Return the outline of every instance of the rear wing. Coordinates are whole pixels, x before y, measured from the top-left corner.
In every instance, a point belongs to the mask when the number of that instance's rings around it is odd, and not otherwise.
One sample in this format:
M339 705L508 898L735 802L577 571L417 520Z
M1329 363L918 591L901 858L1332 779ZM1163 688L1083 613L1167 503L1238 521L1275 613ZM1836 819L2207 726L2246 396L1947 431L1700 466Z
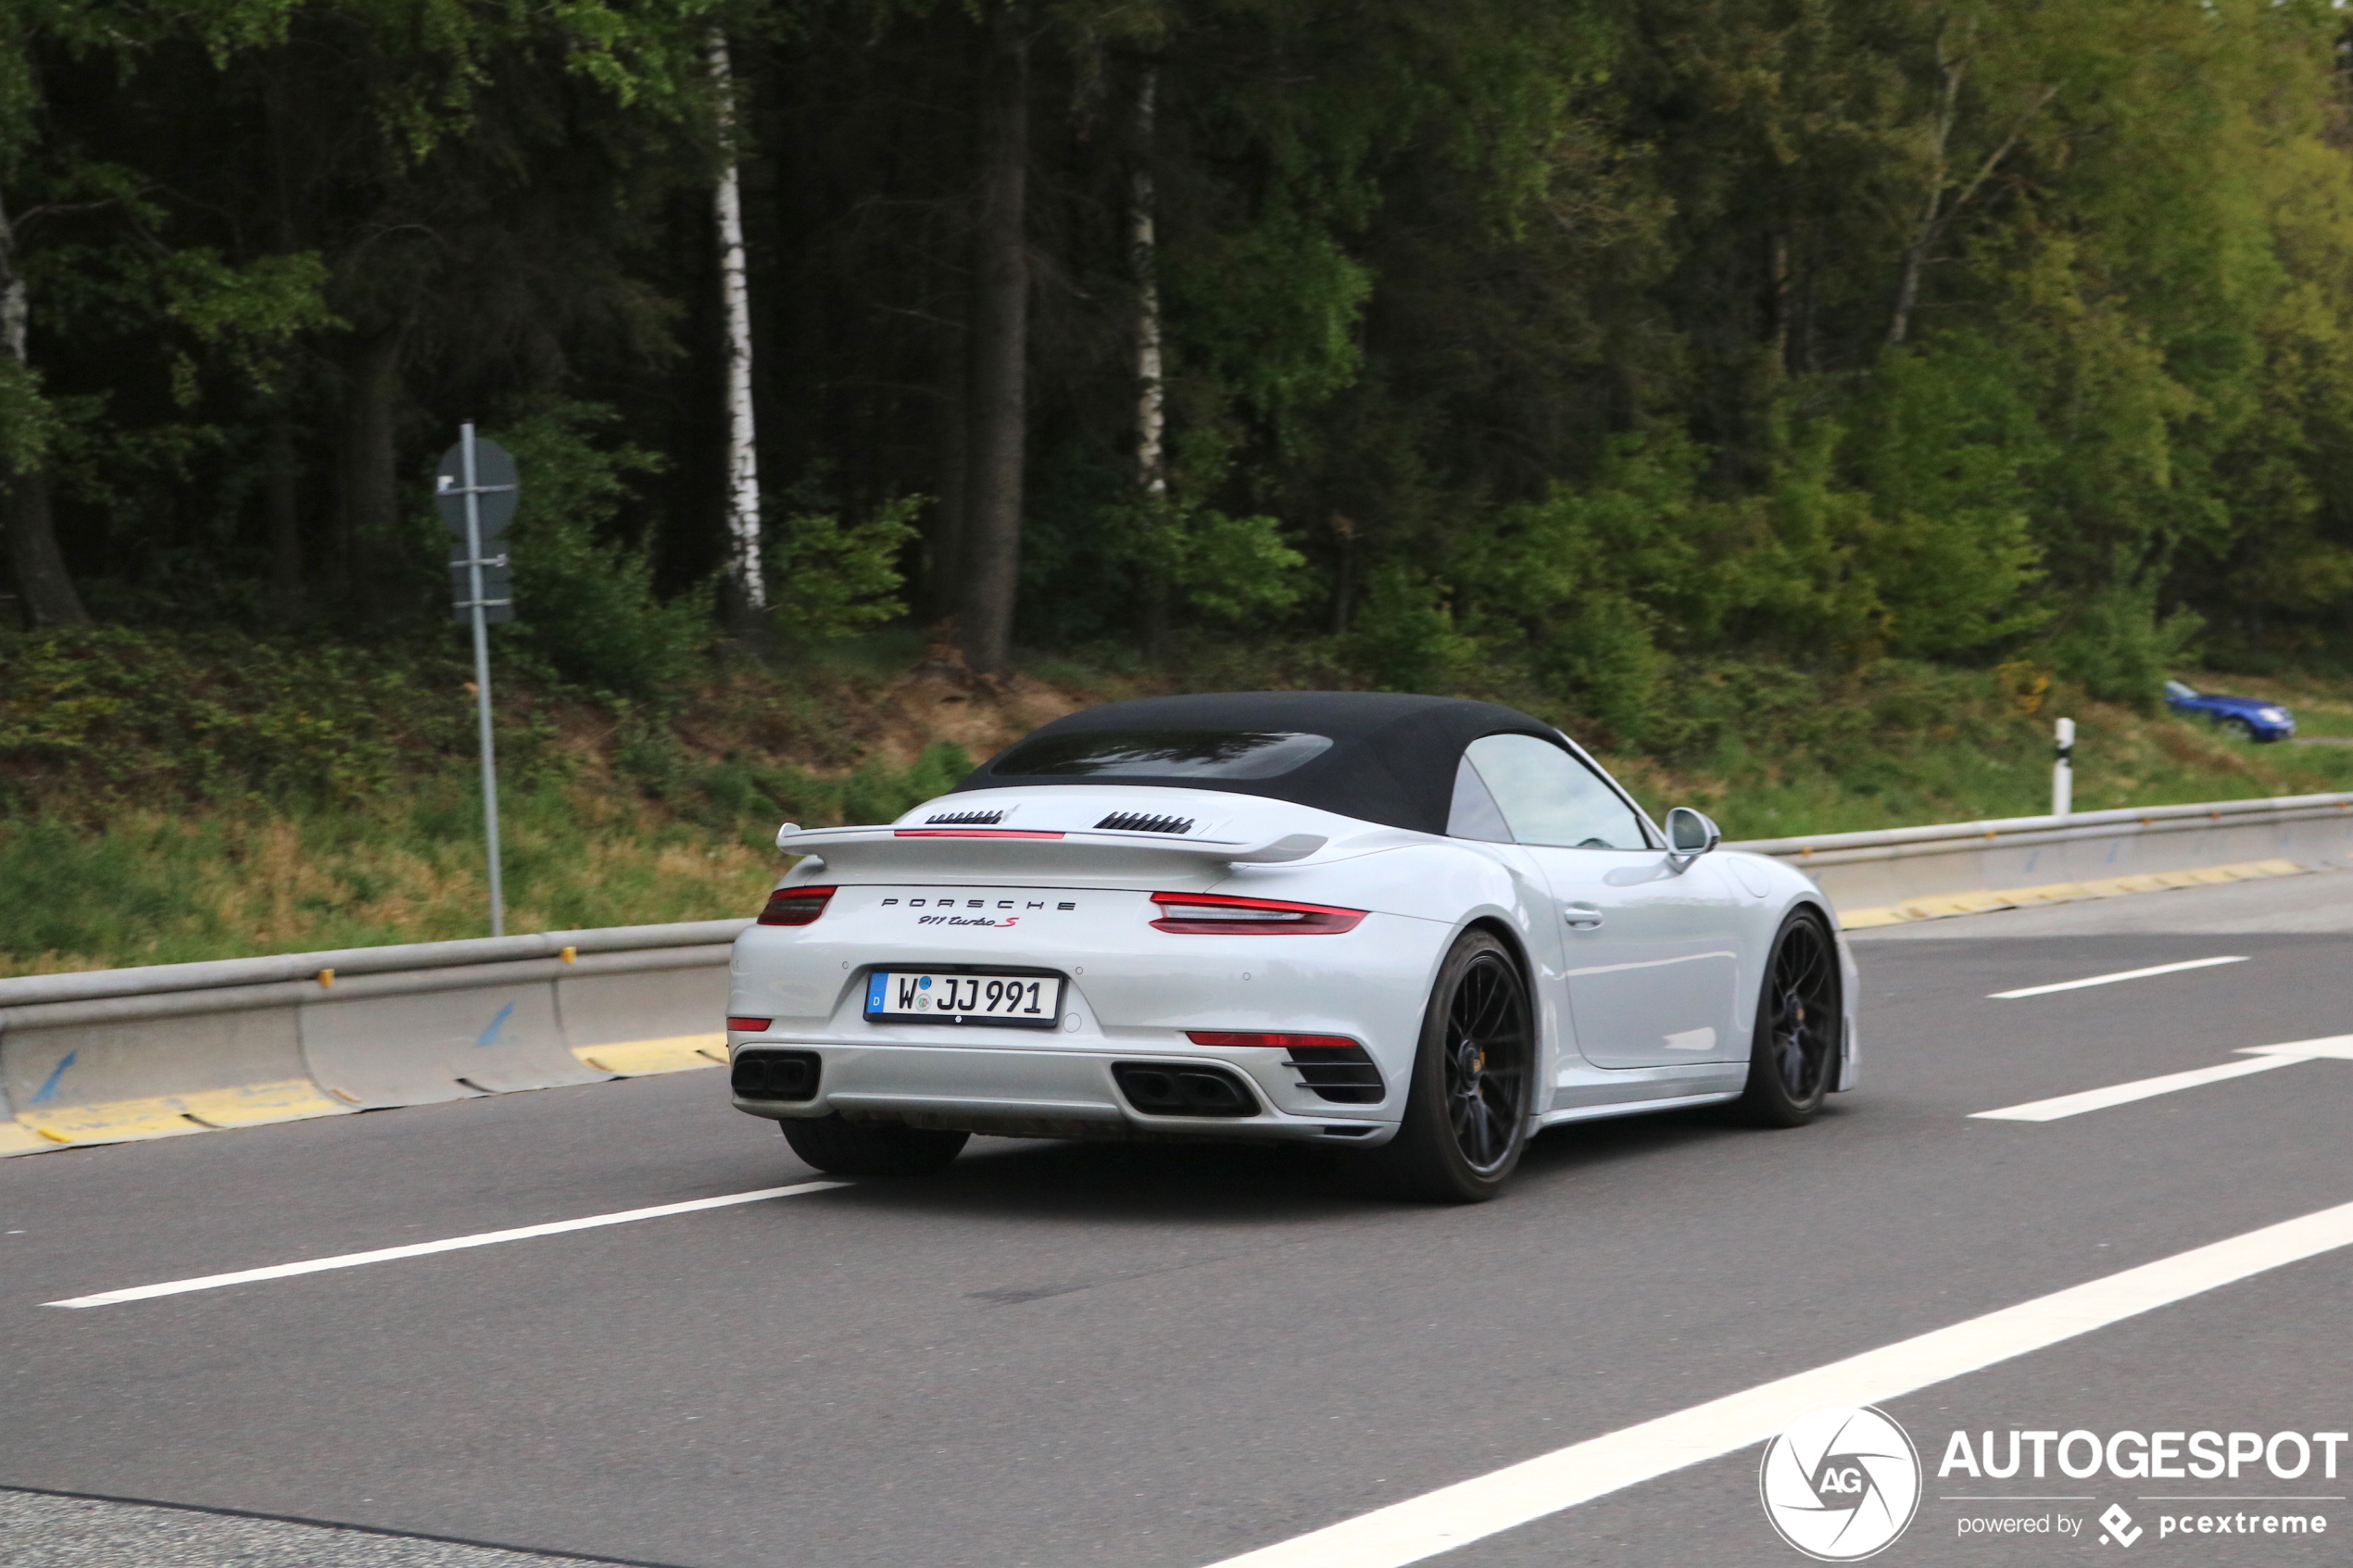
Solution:
M865 826L807 830L788 822L777 833L777 847L790 854L821 857L826 868L838 871L891 870L990 872L1067 870L1074 872L1142 872L1224 865L1287 864L1314 855L1329 842L1325 836L1299 832L1264 842L1178 838L1146 833L1093 830L1060 831L985 828Z

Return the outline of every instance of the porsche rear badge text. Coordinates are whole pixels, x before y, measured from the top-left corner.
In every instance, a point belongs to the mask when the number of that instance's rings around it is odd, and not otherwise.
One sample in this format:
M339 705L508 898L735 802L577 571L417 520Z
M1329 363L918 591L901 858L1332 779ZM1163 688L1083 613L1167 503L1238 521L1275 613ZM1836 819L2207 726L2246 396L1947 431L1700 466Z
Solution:
M911 909L929 908L940 911L957 909L1011 910L1043 910L1049 907L1047 901L1003 898L961 897L953 894L903 899L904 908ZM943 913L932 913L919 919L918 924L977 925L982 926L1015 924L1019 916L1001 920L990 917L947 916ZM1052 907L1059 911L1073 911L1077 907L1074 901L1058 901ZM893 897L881 900L884 908L901 906L901 898Z

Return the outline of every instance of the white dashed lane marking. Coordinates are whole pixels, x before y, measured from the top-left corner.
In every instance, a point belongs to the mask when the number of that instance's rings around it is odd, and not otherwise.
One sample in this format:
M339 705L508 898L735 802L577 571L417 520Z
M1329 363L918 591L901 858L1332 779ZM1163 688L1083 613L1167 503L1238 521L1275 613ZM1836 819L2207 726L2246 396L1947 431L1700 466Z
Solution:
M2094 1110L2315 1060L2332 1059L2353 1060L2353 1035L2244 1048L2240 1054L2255 1059L2157 1076L1976 1113L1972 1119L2039 1123L2059 1120Z
M2070 981L1989 994L1989 999L2019 999L2138 979L2246 961L2246 956L2219 956L2099 975Z

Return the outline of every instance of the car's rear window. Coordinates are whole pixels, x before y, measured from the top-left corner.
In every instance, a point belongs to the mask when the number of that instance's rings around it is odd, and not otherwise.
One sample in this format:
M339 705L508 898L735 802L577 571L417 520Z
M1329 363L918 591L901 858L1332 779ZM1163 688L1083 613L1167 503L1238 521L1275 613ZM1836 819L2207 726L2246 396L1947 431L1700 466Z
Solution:
M989 764L989 774L1030 778L1129 778L1264 780L1290 772L1332 747L1329 736L1303 733L1225 730L1137 729L1044 734L1018 744Z

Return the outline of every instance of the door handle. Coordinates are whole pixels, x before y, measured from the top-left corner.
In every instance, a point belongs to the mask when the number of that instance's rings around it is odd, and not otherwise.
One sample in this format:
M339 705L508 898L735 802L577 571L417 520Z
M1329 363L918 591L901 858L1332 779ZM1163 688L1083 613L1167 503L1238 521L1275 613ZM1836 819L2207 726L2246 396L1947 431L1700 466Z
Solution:
M1562 914L1566 924L1573 929L1590 929L1601 926L1604 922L1603 911L1595 905L1580 902L1565 902L1562 906Z

